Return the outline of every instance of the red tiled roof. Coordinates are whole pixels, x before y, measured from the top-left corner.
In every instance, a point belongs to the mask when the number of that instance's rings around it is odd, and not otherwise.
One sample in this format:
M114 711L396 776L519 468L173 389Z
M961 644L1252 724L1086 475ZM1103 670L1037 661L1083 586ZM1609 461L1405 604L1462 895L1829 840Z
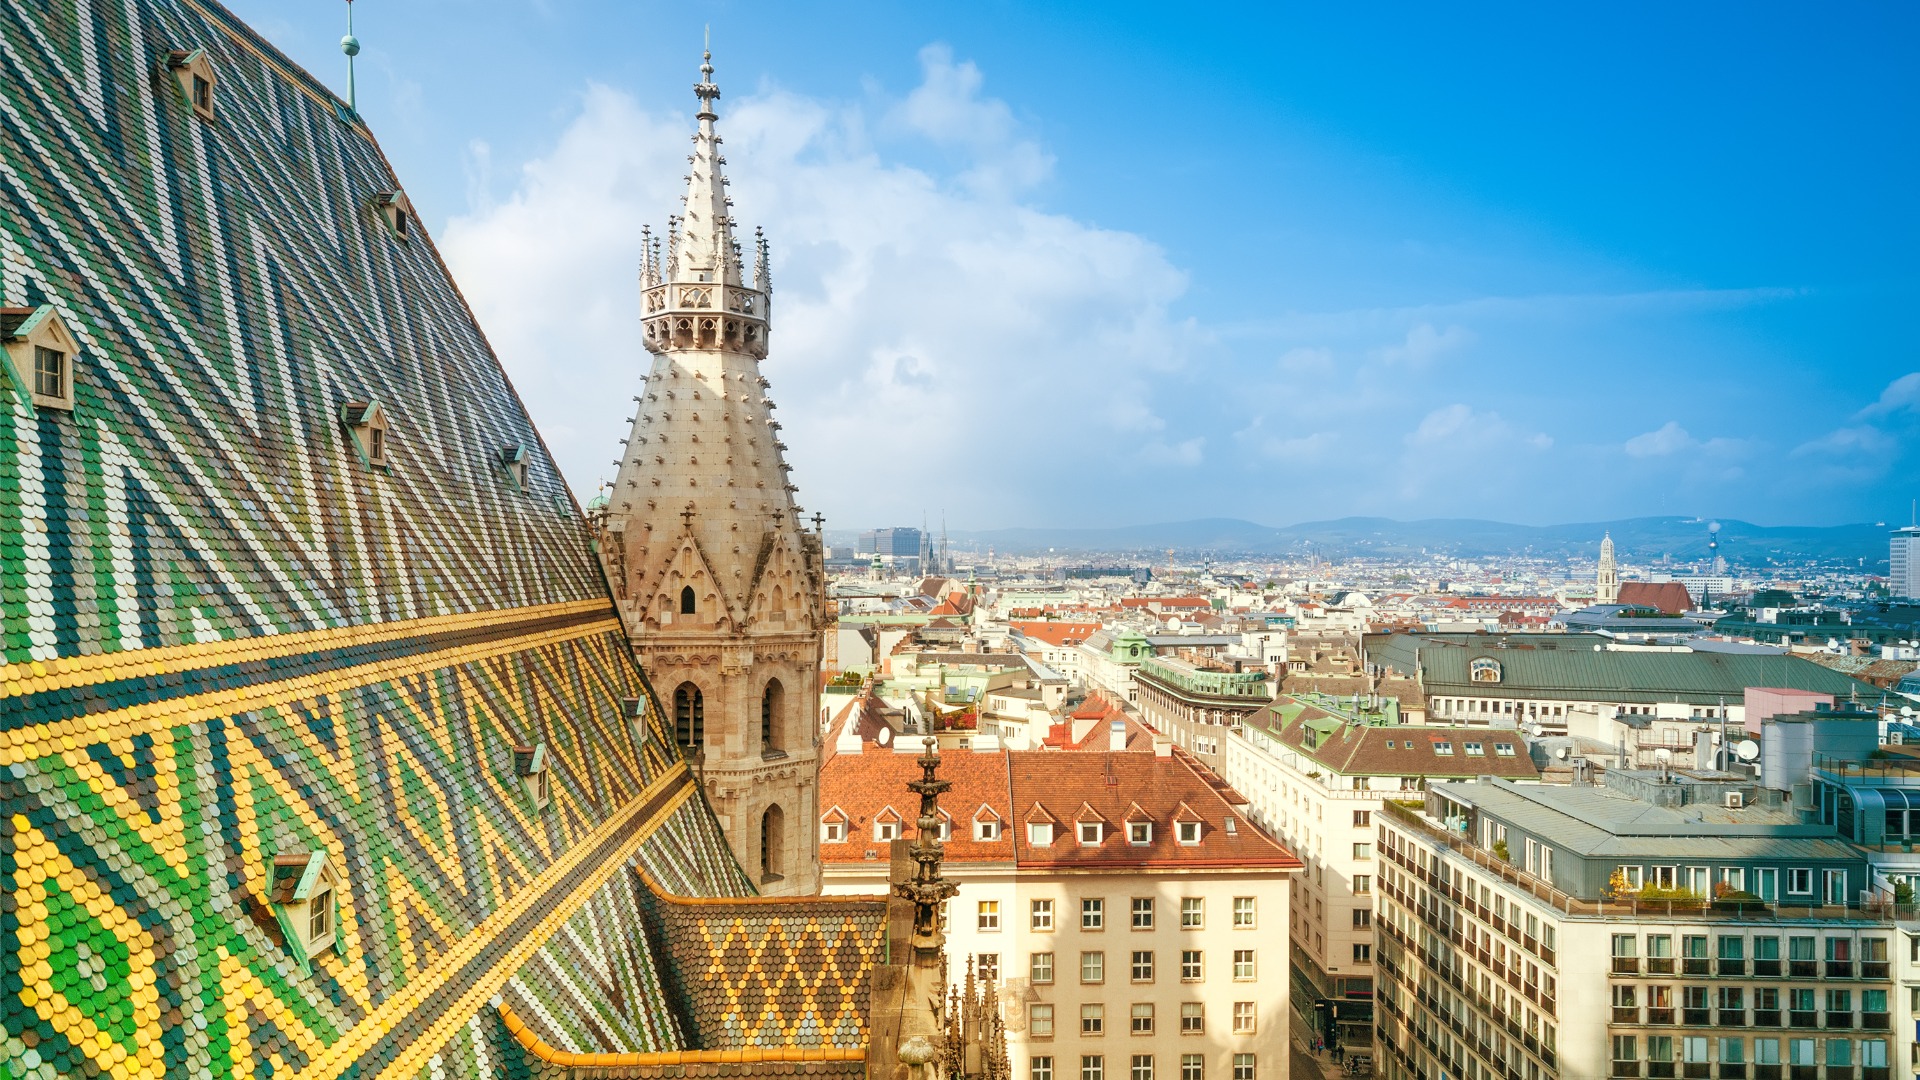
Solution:
M1124 821L1135 804L1156 822L1149 845L1131 845L1124 828L1109 830L1099 845L1082 845L1073 830L1056 830L1053 844L1039 848L1028 843L1024 828L1013 838L1017 863L1022 867L1079 868L1138 868L1204 866L1291 869L1303 864L1289 851L1243 817L1181 757L1160 757L1150 754L1108 754L1098 762L1086 756L1029 752L1008 753L1011 799L1023 822L1036 808L1060 820L1076 820L1088 807L1109 821ZM1174 820L1200 820L1201 842L1190 846L1177 843Z
M1073 622L1046 620L1011 622L1009 627L1026 636L1056 647L1063 647L1080 644L1100 629L1098 622Z
M846 842L820 844L821 859L826 864L847 864L889 859L887 844L874 840L872 823L890 807L904 823L902 836L915 837L920 797L905 786L922 775L917 754L870 748L859 754L837 754L823 763L820 773L819 804L823 817L837 807L850 820ZM1013 857L1011 839L1013 816L1008 799L1006 756L1001 752L956 750L942 753L939 776L953 785L939 803L952 822L952 834L946 846L947 859L962 861L1007 861ZM998 841L975 841L972 821L984 809L997 816L1003 827Z
M1617 602L1623 605L1654 608L1668 614L1676 615L1683 614L1693 608L1693 601L1684 584L1677 582L1652 583L1646 582L1626 582L1621 584Z

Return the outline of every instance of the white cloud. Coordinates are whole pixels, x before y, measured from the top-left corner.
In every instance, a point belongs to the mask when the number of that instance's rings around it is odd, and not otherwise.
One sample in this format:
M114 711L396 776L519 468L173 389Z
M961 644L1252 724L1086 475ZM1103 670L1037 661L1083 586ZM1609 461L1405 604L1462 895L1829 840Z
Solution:
M722 112L737 214L745 226L763 222L773 247L772 353L767 363L802 501L850 525L879 523L928 502L988 526L1095 507L1105 492L1005 483L1005 472L988 467L1046 451L1070 427L1075 462L1132 456L1175 467L1201 461L1204 439L1168 428L1156 382L1182 369L1201 332L1167 311L1186 289L1186 276L1146 239L1025 206L1009 192L1043 173L1005 104L980 97L979 71L933 48L922 53L925 82L897 104L842 105L766 90ZM642 225L660 226L678 208L692 111L657 116L620 91L595 85L549 151L522 167L513 191L450 222L440 242L449 262L576 491L609 476L648 360L637 335L637 266ZM952 173L938 174L894 162L868 137L875 109L891 124L957 148ZM966 462L940 472L941 488L926 492L930 465Z
M1696 445L1694 438L1676 421L1670 421L1658 429L1627 439L1624 449L1629 456L1640 458L1667 456Z
M1446 353L1458 350L1472 343L1476 338L1472 331L1460 325L1451 325L1437 329L1432 323L1422 322L1409 329L1401 343L1377 349L1375 355L1384 362L1421 366Z
M1283 373L1292 374L1321 374L1333 370L1333 354L1331 349L1323 347L1296 347L1286 352L1279 358L1278 366Z
M1896 440L1873 426L1862 425L1839 428L1819 438L1802 443L1792 451L1794 457L1817 456L1889 455L1896 447Z
M1888 415L1902 411L1920 411L1920 371L1901 376L1894 380L1885 388L1876 402L1857 414L1862 417Z
M1449 446L1485 446L1498 443L1512 443L1542 450L1550 448L1553 440L1543 433L1522 433L1493 411L1476 411L1464 404L1457 403L1430 411L1415 429L1405 437L1406 444L1413 448Z

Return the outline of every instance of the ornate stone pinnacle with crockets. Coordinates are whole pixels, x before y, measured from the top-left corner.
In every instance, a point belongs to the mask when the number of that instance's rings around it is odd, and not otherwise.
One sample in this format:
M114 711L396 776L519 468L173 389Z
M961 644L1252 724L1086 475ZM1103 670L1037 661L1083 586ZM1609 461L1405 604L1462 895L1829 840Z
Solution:
M916 864L914 879L895 885L896 893L915 904L914 933L916 938L937 940L939 935L939 910L942 903L957 892L957 886L941 877L943 846L937 837L941 819L938 804L939 795L951 788L951 783L938 777L939 756L936 739L929 737L924 740L925 752L917 759L924 772L922 778L908 783L907 787L921 795L921 809L917 820L918 834L910 850L911 857Z

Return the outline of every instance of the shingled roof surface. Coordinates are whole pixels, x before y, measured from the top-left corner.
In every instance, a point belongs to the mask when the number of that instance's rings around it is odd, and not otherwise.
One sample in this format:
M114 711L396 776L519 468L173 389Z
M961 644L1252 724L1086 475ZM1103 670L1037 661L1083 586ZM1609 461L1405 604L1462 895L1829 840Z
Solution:
M695 895L748 893L712 817L649 706L629 720L624 702L648 698L571 497L423 228L389 229L380 198L401 186L367 131L334 96L210 0L137 0L101 5L0 1L0 308L52 306L79 341L72 411L30 406L0 372L0 862L9 872L0 937L0 1071L10 1075L482 1075L513 1055L488 1002L498 994L546 1046L580 1052L673 1050L688 1045L621 869L639 863L664 888ZM301 970L281 934L272 874L276 859L323 851L338 876L336 945ZM213 68L216 119L197 117L163 58L201 49ZM341 417L349 402L377 402L388 421L389 464L371 468ZM536 809L514 767L514 747L546 746L552 803ZM526 448L524 485L502 466L510 448Z
M919 811L918 797L904 785L921 777L918 754L869 747L860 754L838 754L821 768L819 804L822 817L838 811L848 823L846 841L820 844L822 862L829 865L877 861L884 865L888 858L888 842L874 839L873 820L889 810L902 822L902 835L910 837L918 833L913 823ZM941 754L940 777L952 785L939 804L952 820L951 837L944 848L948 861L1011 861L1014 821L1008 798L1006 754L952 749ZM988 814L1002 822L999 839L992 841L975 840L973 821ZM902 741L918 750L920 738L903 734Z
M1518 732L1508 729L1412 725L1367 725L1354 722L1312 703L1285 696L1242 720L1243 725L1266 734L1334 773L1345 776L1410 776L1463 779L1486 775L1537 780L1539 773Z

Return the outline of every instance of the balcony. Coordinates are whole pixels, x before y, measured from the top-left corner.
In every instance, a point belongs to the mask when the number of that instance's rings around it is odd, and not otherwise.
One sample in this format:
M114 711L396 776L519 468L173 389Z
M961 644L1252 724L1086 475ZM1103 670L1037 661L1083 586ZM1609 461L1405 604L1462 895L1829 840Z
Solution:
M1855 1026L1854 1013L1850 1012L1826 1012L1824 1027L1830 1030L1852 1030Z
M1817 1012L1795 1010L1789 1012L1789 1026L1796 1028L1804 1028L1809 1029L1817 1027Z
M1637 1078L1641 1076L1641 1067L1639 1061L1613 1061L1609 1076L1616 1078Z
M1652 1025L1671 1025L1674 1021L1674 1010L1670 1008L1647 1008L1647 1024Z
M1637 974L1640 970L1638 958L1615 956L1612 960L1611 970L1613 974Z
M1825 977L1829 979L1851 979L1855 976L1852 961L1841 960L1828 960L1825 964Z
M1819 1074L1819 1066L1809 1065L1790 1065L1790 1080L1818 1080Z
M1747 968L1746 961L1741 958L1731 958L1721 957L1717 963L1717 974L1722 977L1738 977L1745 976Z
M1797 960L1789 960L1789 977L1797 979L1813 979L1818 978L1820 973L1818 962L1813 960Z
M1866 960L1860 962L1860 978L1867 980L1885 980L1890 978L1890 963L1883 960Z
M1782 1068L1779 1064L1759 1064L1754 1067L1754 1080L1782 1080L1783 1075Z
M1720 1027L1745 1027L1747 1022L1747 1016L1745 1010L1736 1010L1722 1009L1717 1011L1717 1022Z
M1726 1080L1744 1080L1748 1075L1748 1067L1744 1064L1734 1064L1722 1063L1718 1075Z
M1865 1012L1860 1015L1860 1026L1863 1030L1878 1031L1890 1030L1890 1014L1884 1013Z
M1755 977L1779 977L1782 969L1780 959L1756 959L1753 963Z
M1695 1078L1702 1080L1710 1080L1712 1065L1707 1062L1686 1062L1683 1067L1683 1075L1691 1080Z
M1685 957L1683 961L1683 974L1692 975L1705 975L1710 974L1710 961L1704 957Z
M1756 1009L1753 1014L1754 1026L1774 1028L1782 1026L1782 1012L1777 1009Z
M1647 1063L1647 1076L1651 1078L1672 1078L1676 1076L1676 1065L1672 1062L1655 1061Z
M1711 1024L1710 1011L1705 1008L1686 1008L1682 1010L1683 1024L1690 1027L1703 1027Z
M1647 969L1650 974L1673 974L1675 970L1675 962L1673 957L1652 957L1647 959Z

